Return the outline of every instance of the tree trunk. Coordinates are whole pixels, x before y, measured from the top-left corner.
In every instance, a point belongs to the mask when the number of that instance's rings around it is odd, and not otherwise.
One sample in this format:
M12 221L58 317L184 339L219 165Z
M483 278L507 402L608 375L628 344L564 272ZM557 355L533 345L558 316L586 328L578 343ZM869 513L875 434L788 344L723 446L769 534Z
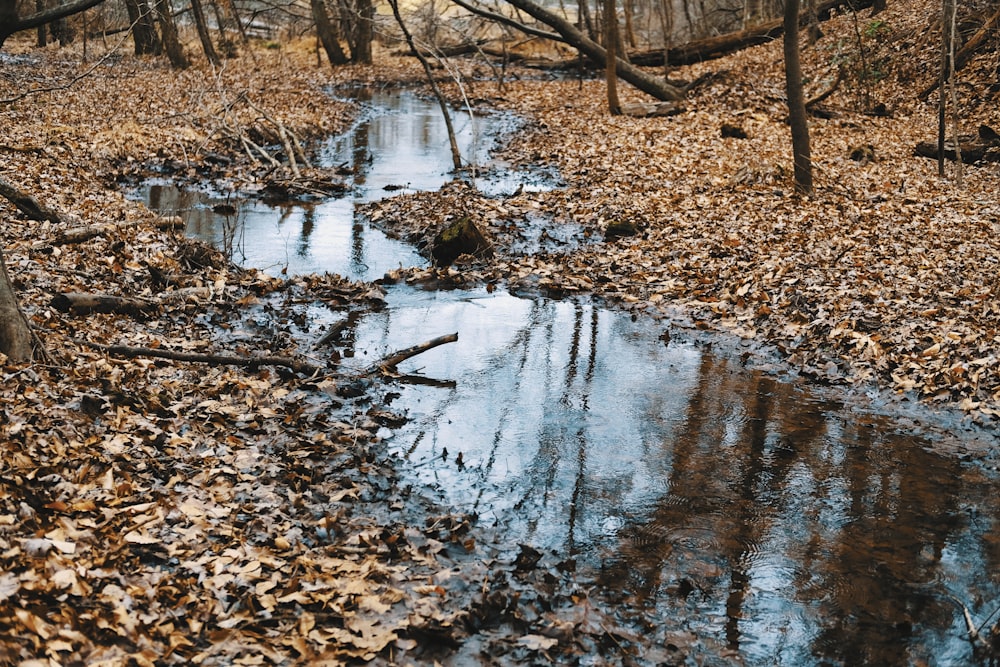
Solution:
M36 42L38 47L43 47L47 46L47 31L46 26L42 25L37 28ZM35 0L35 6L36 12L40 12L45 9L44 0Z
M0 353L6 354L10 361L17 363L29 362L32 357L32 338L29 326L20 309L13 288L4 260L2 250L0 250Z
M946 130L946 102L945 85L949 68L950 52L948 39L950 18L949 13L951 3L947 0L942 0L942 29L939 76L938 81L939 98L938 103L938 176L945 177L945 152Z
M615 7L615 0L604 0L604 11L605 43L607 55L606 60L606 78L608 107L610 115L621 115L621 106L617 90L617 75L615 66L618 49L618 34L617 15Z
M578 24L578 28L585 32L591 40L596 40L596 35L594 29L594 23L591 17L588 0L578 0L578 9L579 15Z
M173 11L169 0L155 0L156 12L161 31L164 49L173 69L185 69L190 65L189 61L179 40L173 17Z
M804 98L798 39L799 0L785 0L784 19L785 32L783 40L787 94L792 140L795 185L797 190L803 193L811 193L813 189L812 170L807 115Z
M372 64L372 44L374 28L374 8L372 0L357 0L357 7L358 15L355 27L355 37L351 60L357 64Z
M552 28L569 44L600 67L605 67L607 62L605 49L587 37L568 21L556 14L536 4L530 0L507 0L508 3ZM656 77L620 60L616 59L616 70L618 76L642 91L658 99L665 101L677 101L684 98L684 90L669 84Z
M334 24L329 17L324 0L310 0L312 15L316 26L317 34L330 62L334 66L346 65L349 60L340 45L338 32Z
M220 66L220 61L211 39L202 5L201 0L191 0L191 7L195 20L198 35L207 59L213 66Z
M60 47L65 47L72 43L75 38L75 29L70 25L65 17L61 17L54 20L50 24L51 36L59 42Z
M162 49L160 40L156 31L153 14L146 0L126 0L125 3L132 29L134 44L134 51L136 55L159 55Z

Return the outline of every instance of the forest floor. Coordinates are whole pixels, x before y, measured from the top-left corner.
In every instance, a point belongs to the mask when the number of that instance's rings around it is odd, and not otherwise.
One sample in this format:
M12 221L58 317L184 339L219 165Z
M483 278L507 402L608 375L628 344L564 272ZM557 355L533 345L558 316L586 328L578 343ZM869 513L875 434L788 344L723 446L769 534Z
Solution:
M328 276L278 278L232 266L215 253L157 225L157 216L124 197L120 184L156 171L186 182L223 182L247 190L262 188L262 169L248 158L239 137L272 144L279 123L306 143L346 128L357 109L326 94L329 86L419 84L417 64L386 56L373 68L320 69L308 49L257 49L215 71L201 63L184 72L92 44L88 55L11 42L0 55L0 116L4 124L2 176L63 214L59 222L29 220L1 201L6 264L49 358L29 366L4 365L0 417L0 662L28 664L228 664L459 661L487 654L512 664L600 655L609 664L678 662L692 647L679 642L654 649L587 599L569 564L529 548L500 548L469 518L432 505L418 489L402 488L380 445L379 429L394 418L376 400L378 376L339 375L334 352L319 354L282 323L305 301L321 300L336 312L382 307L381 288ZM367 209L379 226L416 241L457 217L470 216L494 239L496 259L444 269L401 270L395 279L493 283L554 294L590 294L681 326L724 331L777 348L792 368L827 382L877 387L907 400L932 402L988 426L1000 412L1000 206L998 165L965 166L962 185L937 177L935 161L913 156L914 146L936 136L936 98L915 99L938 57L930 4L896 2L862 33L867 66L877 62L884 79L846 82L824 104L832 116L811 121L817 191L807 198L792 191L780 43L671 72L677 78L713 77L689 96L684 114L647 120L606 115L601 81L510 78L503 85L474 79L479 64L469 63L465 92L478 106L516 110L529 124L501 156L514 164L551 164L566 184L557 190L490 200L459 182L440 191L393 198ZM324 369L310 378L276 367L252 370L104 353L90 342L186 352L307 358ZM959 75L962 132L1000 126L991 53ZM813 93L829 84L839 63L858 64L850 16L823 25L828 35L803 53ZM508 253L522 221L539 214L586 229L592 241L570 252ZM86 292L148 299L154 309L134 315L62 312L53 295ZM116 225L81 243L66 243L67 230L101 223ZM612 222L632 222L637 234L603 241Z

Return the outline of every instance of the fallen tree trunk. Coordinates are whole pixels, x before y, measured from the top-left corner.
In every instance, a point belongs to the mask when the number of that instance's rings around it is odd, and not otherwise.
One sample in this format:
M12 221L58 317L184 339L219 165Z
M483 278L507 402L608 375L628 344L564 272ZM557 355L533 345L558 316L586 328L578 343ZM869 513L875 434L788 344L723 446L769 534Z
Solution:
M583 33L573 24L559 15L529 0L506 0L509 4L521 10L556 31L566 43L575 48L602 69L606 67L606 50ZM685 97L686 91L676 87L656 77L621 59L616 59L616 70L618 77L653 97L663 101L679 101Z
M143 299L110 295L72 292L55 295L49 305L61 312L68 312L74 315L85 315L93 313L117 313L126 314L136 317L142 317L154 314L159 310L160 306L157 302Z
M80 243L104 235L117 232L147 224L146 222L123 222L121 223L101 223L74 228L58 232L56 237L51 243L52 245L73 244ZM151 224L158 229L165 230L183 228L185 224L182 218L178 216L159 217Z
M977 141L972 137L962 137L959 143L959 151L955 151L955 142L951 140L945 141L943 155L944 159L955 161L960 154L963 163L972 164L979 162L1000 162L1000 149ZM938 141L925 141L917 144L914 149L916 155L933 159L939 159Z
M954 71L959 71L968 63L990 35L994 33L1000 21L1000 7L984 24L955 54ZM934 81L925 87L919 94L919 99L926 100L931 93L938 88L940 83L939 78L935 77Z
M77 340L81 344L102 351L108 354L128 358L147 357L208 364L209 365L231 365L254 369L263 366L274 366L287 368L297 373L310 376L323 373L324 369L313 364L286 357L276 356L239 356L193 353L154 348L136 347L120 345L109 345Z
M769 42L781 36L783 32L782 18L778 18L752 27L742 31L704 38L666 49L654 49L629 54L629 59L633 64L641 66L663 66L665 56L668 66L681 66L718 58L749 47ZM872 0L826 0L817 7L817 15L821 21L828 20L834 11L846 5L858 10L872 6ZM807 13L803 12L800 18L800 26L805 26L808 21Z

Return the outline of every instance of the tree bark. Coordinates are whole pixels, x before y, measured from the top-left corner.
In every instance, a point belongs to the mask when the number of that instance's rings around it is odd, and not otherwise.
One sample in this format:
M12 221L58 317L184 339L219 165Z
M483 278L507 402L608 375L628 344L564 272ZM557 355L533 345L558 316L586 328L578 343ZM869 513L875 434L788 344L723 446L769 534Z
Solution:
M32 29L75 14L97 5L105 0L72 0L34 13L26 17L19 17L17 0L0 0L0 48L7 38L17 32Z
M813 186L808 119L804 99L798 40L799 0L785 0L783 46L785 65L786 84L794 163L794 177L797 190L803 193L812 193Z
M2 250L0 250L0 352L6 355L10 361L17 363L26 362L32 360L32 336L28 323L20 309L4 260Z
M507 0L508 3L547 25L560 34L564 40L601 68L606 66L607 62L605 49L586 36L571 23L560 16L536 4L530 0ZM616 58L616 72L619 77L651 96L664 101L677 101L684 98L685 91Z
M126 314L139 319L156 313L160 307L159 303L145 299L126 297L104 294L96 294L73 292L57 294L51 299L50 306L61 312L68 312L74 315L85 315L93 313L115 313Z
M43 47L47 46L47 33L46 26L41 25L37 27L36 43L38 47ZM35 0L35 6L36 12L42 12L45 8L44 0Z
M0 178L0 195L8 200L17 208L29 218L34 220L47 221L58 223L62 220L57 212L44 206L31 196L25 193L1 177Z

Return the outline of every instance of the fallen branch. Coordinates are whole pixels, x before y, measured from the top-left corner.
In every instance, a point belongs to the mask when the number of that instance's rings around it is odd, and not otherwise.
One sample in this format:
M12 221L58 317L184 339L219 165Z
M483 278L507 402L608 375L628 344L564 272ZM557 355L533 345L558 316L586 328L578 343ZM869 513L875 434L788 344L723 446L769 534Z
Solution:
M441 345L457 341L459 337L457 333L447 334L393 353L384 357L370 368L367 374L371 375L376 373L393 369L400 363L405 360L423 353Z
M116 345L105 345L88 341L76 340L77 343L114 355L128 358L147 357L207 364L212 365L231 365L254 369L264 366L274 366L287 368L297 373L310 376L323 373L324 369L319 366L287 357L275 356L238 356L194 353L151 348Z
M839 67L835 79L827 88L805 102L805 106L807 109L825 100L837 90L844 77L845 67Z

